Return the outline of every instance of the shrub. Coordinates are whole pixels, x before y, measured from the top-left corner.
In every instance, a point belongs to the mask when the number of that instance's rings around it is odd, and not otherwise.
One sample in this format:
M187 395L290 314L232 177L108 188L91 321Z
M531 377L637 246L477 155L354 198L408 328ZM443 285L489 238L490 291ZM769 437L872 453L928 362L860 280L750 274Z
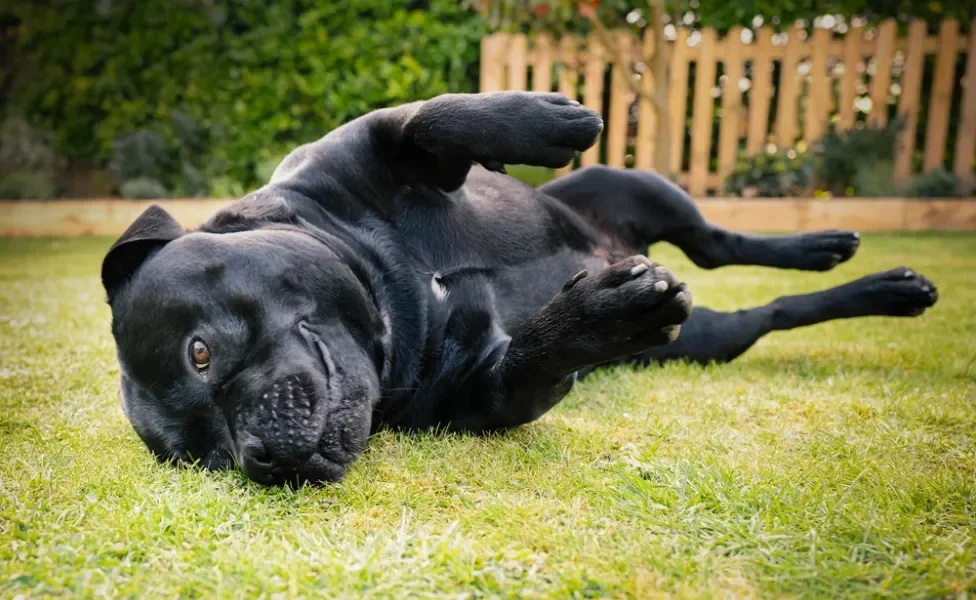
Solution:
M209 181L224 176L249 187L259 183L256 167L280 151L317 138L346 121L379 107L408 102L450 91L475 91L480 43L485 26L479 16L453 0L403 3L384 0L242 2L238 0L80 0L73 2L12 1L0 11L2 32L11 34L12 72L21 74L7 87L9 104L56 133L56 149L68 157L106 163L113 157L117 139L144 130L164 138L167 157L162 173L151 175L175 191L192 194L184 165L189 165Z
M9 173L15 171L54 172L62 163L52 148L51 135L32 126L24 119L15 117L6 119L0 124L0 173Z
M855 195L862 197L887 198L897 196L899 191L895 181L893 162L885 160L870 162L860 166L855 173L852 184Z
M816 173L818 185L838 195L844 195L852 187L855 195L863 195L856 185L860 171L866 169L867 173L861 177L866 181L872 176L871 172L876 170L875 163L893 163L897 144L897 137L901 129L901 121L895 120L884 127L867 126L841 132L831 129L820 142L816 151L817 159L817 168Z
M726 189L728 193L741 196L777 197L801 195L808 192L812 181L813 165L811 157L804 153L789 149L771 153L764 153L751 156L741 155L734 169L726 181Z
M962 184L956 175L943 169L938 169L922 174L916 175L909 180L905 190L906 195L910 197L927 198L948 198L962 196Z
M121 186L127 181L144 178L160 179L165 168L166 156L166 141L158 134L148 130L141 130L119 136L113 143L113 156L109 166L109 170L117 186Z
M50 172L38 171L13 171L0 178L0 200L49 200L55 198L57 194L57 187Z
M168 198L169 194L166 188L158 181L149 177L140 177L124 182L121 187L120 192L123 198L144 200Z

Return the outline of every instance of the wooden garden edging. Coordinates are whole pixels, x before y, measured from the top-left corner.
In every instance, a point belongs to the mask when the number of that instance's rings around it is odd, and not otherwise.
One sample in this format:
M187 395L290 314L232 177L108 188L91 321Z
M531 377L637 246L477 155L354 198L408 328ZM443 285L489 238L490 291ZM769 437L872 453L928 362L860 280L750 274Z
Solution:
M707 198L696 201L705 218L726 228L743 231L803 231L832 228L862 231L976 231L976 199L942 200L893 199L767 199ZM161 205L187 228L197 227L216 211L232 201L203 199L138 201L115 199L32 202L0 201L0 236L25 236L29 237L118 236L151 204Z

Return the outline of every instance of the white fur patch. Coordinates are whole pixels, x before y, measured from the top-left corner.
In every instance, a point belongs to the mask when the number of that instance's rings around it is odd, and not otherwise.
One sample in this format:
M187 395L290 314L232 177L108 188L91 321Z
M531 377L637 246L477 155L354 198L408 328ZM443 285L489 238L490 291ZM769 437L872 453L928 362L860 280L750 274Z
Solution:
M439 301L443 302L447 298L449 293L446 287L441 283L441 276L439 272L435 272L432 277L430 286L435 298Z

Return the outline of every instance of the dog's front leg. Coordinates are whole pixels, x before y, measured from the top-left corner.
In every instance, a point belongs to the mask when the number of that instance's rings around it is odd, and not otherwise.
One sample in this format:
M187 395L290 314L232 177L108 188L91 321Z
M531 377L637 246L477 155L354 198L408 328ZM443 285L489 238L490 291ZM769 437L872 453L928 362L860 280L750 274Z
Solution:
M454 421L453 426L460 429L485 430L513 427L539 418L569 392L579 369L630 355L653 346L669 343L677 336L680 323L686 320L691 311L691 295L667 269L655 265L642 256L635 256L616 263L596 276L578 275L567 283L558 295L516 331L503 357L490 372L490 382L483 388L488 397L479 403L477 413Z
M379 146L397 148L395 161L406 178L423 181L450 192L462 185L473 161L491 170L504 171L505 164L523 164L559 168L569 163L577 152L587 149L596 141L604 124L598 114L561 94L508 91L480 94L450 94L439 96L428 101L391 109L376 120L374 131L378 138L387 141Z

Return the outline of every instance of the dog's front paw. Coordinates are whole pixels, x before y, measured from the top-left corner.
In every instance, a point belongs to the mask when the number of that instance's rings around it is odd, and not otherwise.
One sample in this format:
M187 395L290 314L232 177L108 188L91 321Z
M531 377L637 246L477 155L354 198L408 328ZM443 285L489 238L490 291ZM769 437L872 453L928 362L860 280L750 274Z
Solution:
M527 149L531 148L533 156L527 159L526 163L553 168L561 167L572 161L576 153L590 148L597 140L603 128L603 121L599 114L562 94L522 92L511 98L510 111L502 111L499 117L511 119L511 124L521 139L520 144Z
M639 351L651 346L669 343L677 337L682 324L692 312L692 301L690 292L669 270L653 263L643 256L633 256L616 263L597 275L589 276L579 274L564 287L564 293L575 308L585 330L625 353Z

